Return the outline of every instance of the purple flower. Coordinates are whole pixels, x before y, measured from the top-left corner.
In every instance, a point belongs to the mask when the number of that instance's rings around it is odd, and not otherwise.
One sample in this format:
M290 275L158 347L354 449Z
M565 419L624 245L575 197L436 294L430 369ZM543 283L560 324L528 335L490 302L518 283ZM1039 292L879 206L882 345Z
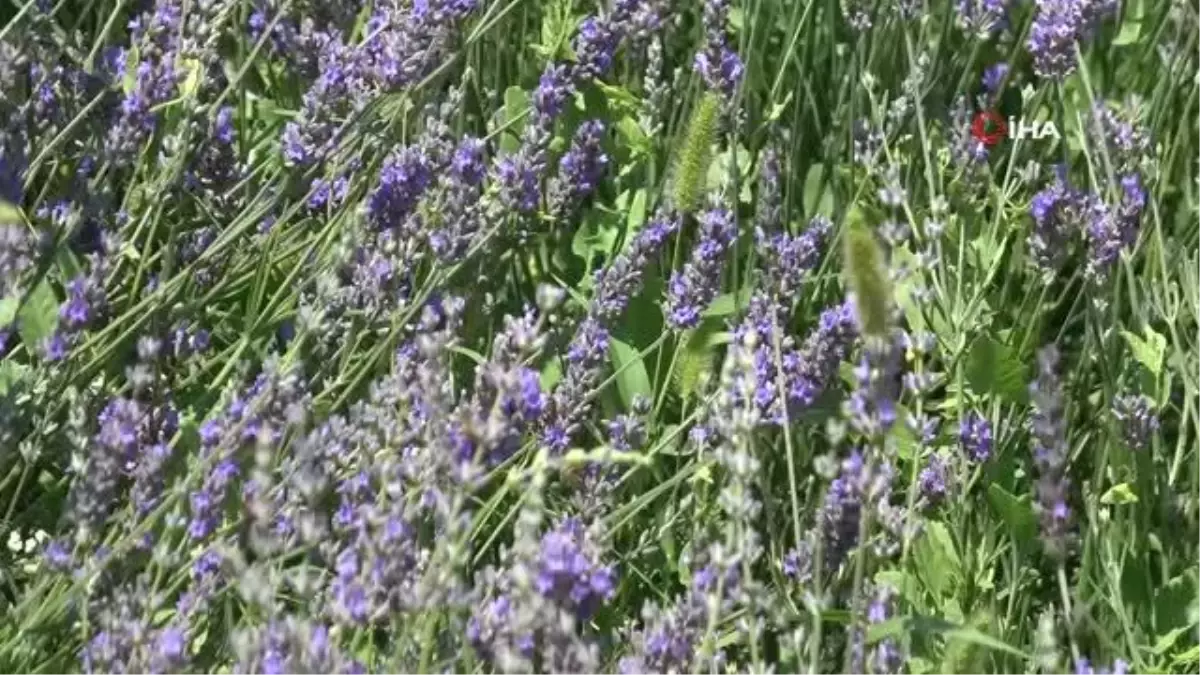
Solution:
M1131 451L1142 451L1148 448L1153 437L1160 425L1152 400L1143 395L1121 394L1114 399L1112 412L1119 425L1123 442Z
M896 407L899 394L899 377L904 351L899 339L884 339L877 342L868 342L859 363L854 370L857 386L846 406L851 424L858 432L870 438L879 438L886 434L896 421Z
M972 410L964 415L960 422L959 433L959 444L966 455L973 461L979 463L985 462L990 458L993 445L992 427L987 419Z
M743 63L737 53L729 48L725 32L725 24L728 18L729 8L729 0L706 0L703 11L703 21L705 29L705 45L697 53L694 60L694 68L700 75L709 89L720 92L728 96L734 93L740 81L744 71Z
M621 37L609 23L593 17L587 17L580 23L577 35L573 44L580 76L587 78L600 77L610 69Z
M592 553L586 550L582 522L568 518L542 538L534 585L539 593L574 612L579 621L587 621L602 603L612 598L615 593L616 576L611 566L600 565Z
M1030 388L1032 403L1030 424L1033 440L1033 458L1037 476L1035 487L1035 508L1041 521L1042 537L1048 552L1057 557L1064 556L1071 544L1072 512L1069 505L1071 484L1067 474L1067 463L1069 458L1062 386L1058 373L1059 355L1057 348L1051 345L1039 351L1037 376Z
M919 474L919 491L928 505L938 505L944 501L948 493L949 483L952 478L948 464L944 458L939 455L935 454L930 456L927 465Z
M699 323L701 313L715 297L720 287L720 279L725 255L735 240L737 231L733 213L726 208L718 207L709 210L700 215L700 240L694 247L689 261L682 270L675 272L668 283L668 295L665 306L668 325L677 330L693 328Z
M1039 77L1060 80L1071 74L1077 68L1075 51L1077 44L1087 42L1100 20L1116 11L1117 3L1112 0L1035 0L1036 10L1027 46L1033 58L1033 69Z
M1080 657L1075 664L1075 673L1078 675L1125 675L1128 671L1128 665L1123 659L1117 659L1113 661L1111 668L1106 669L1102 667L1099 669L1094 668L1091 663L1087 658Z
M1008 0L958 0L956 5L957 13L957 23L963 30L975 36L986 39L1007 28L1009 24L1008 17ZM992 88L987 89L994 92Z
M1008 77L1010 69L1009 64L1005 62L1000 62L987 67L984 72L982 78L982 84L985 92L992 95L996 95L1000 93L1000 89Z
M484 161L484 142L476 137L464 137L460 142L451 160L450 169L454 177L463 184L474 186L480 184L486 176L486 167Z
M672 214L664 214L652 219L612 262L608 267L596 272L593 298L589 306L589 312L604 323L614 321L622 314L630 299L640 287L644 272L661 251L668 237L679 228L679 218Z
M601 121L591 120L580 125L573 138L571 146L560 161L560 172L551 188L550 205L550 212L553 217L561 219L567 217L573 209L596 189L608 165L608 156L603 152L602 144L605 128Z
M535 111L542 117L548 119L556 119L561 113L566 103L574 91L574 83L571 72L566 65L555 63L548 64L540 77L539 84L534 93L533 97Z
M1056 272L1065 259L1073 231L1078 228L1083 216L1082 212L1088 202L1087 196L1071 187L1060 168L1058 177L1054 183L1036 194L1029 208L1035 224L1028 241L1032 259L1039 270L1047 274Z
M393 153L388 157L380 171L379 184L368 200L368 212L374 224L381 229L390 229L402 227L416 205L418 200L433 182L433 166L431 160L421 147L407 146Z

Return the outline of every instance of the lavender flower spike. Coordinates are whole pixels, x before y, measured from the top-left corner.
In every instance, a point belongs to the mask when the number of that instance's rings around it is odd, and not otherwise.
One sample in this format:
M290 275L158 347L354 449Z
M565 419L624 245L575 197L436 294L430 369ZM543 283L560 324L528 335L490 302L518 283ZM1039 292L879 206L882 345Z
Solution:
M736 224L733 213L727 209L718 207L704 213L699 217L701 241L693 249L690 261L685 265L684 269L673 274L669 282L666 306L667 323L673 328L680 330L694 328L699 322L701 313L715 297L719 289L721 270L725 255L736 237Z

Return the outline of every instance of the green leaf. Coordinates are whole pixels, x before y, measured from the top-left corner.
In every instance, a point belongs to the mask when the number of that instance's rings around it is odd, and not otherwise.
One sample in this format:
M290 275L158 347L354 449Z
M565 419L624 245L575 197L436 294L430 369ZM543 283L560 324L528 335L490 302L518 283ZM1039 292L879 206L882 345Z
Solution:
M625 235L626 241L630 241L636 233L640 231L646 220L648 195L645 188L639 188L633 193L633 197L628 206L628 212L626 220L626 231Z
M977 394L992 394L1000 397L1011 403L1023 405L1027 399L1028 367L1023 359L1019 358L1016 349L988 337L981 337L973 343L968 357L967 378L970 385Z
M1121 331L1122 335L1126 340L1135 359L1157 377L1161 374L1166 347L1166 338L1148 326L1143 329L1146 337L1143 339L1127 331Z
M1010 529L1015 542L1027 546L1037 538L1037 521L1028 496L1018 498L996 484L990 484L987 491L987 499L992 508Z
M11 392L16 384L23 380L28 375L30 368L26 365L17 363L11 360L0 361L0 395L5 395Z
M912 623L911 630L916 633L940 635L948 641L961 641L999 651L1024 659L1030 658L1026 653L1012 646L977 629L930 617L916 617Z
M610 339L610 354L616 373L616 383L622 400L627 406L631 405L635 396L640 395L648 397L652 394L652 389L647 371L639 351L626 343L616 339Z
M42 280L33 290L25 304L18 312L19 325L18 329L25 345L31 349L41 345L54 331L57 326L58 318L58 301L54 292L46 281Z
M681 344L677 347L679 351L674 371L672 375L672 382L678 395L686 401L698 390L702 376L712 370L714 348L728 341L730 337L729 331L722 331L720 322L711 320L702 322L698 328L685 332Z
M1193 645L1190 649L1175 656L1172 662L1172 666L1177 668L1176 672L1192 672L1189 670L1177 669L1188 664L1193 664L1200 660L1200 645Z
M522 124L516 121L529 110L528 95L520 86L511 86L504 92L504 107L500 117L500 127L507 127L501 135L499 146L502 153L507 154L514 152L520 147L519 137L521 132Z
M652 149L651 143L640 126L632 117L627 116L621 118L615 126L620 140L624 145L628 146L634 156L648 155Z
M745 308L748 304L754 288L746 287L735 293L729 293L723 294L714 299L701 315L705 318L719 318L732 315L740 308Z
M551 358L545 364L541 370L539 379L542 390L549 391L561 380L562 374L562 369L559 359L555 358Z
M7 201L0 199L0 224L16 224L24 222L24 218L23 213L19 207Z
M931 521L926 524L923 535L917 544L916 557L919 564L919 572L927 588L938 598L951 594L962 578L962 562L949 531L941 521Z
M1160 636L1156 642L1152 650L1154 654L1159 656L1163 655L1173 647L1180 636L1189 631L1190 627L1177 627Z
M593 254L598 253L608 256L613 253L620 228L612 222L612 216L596 209L588 210L584 218L584 222L578 227L572 240L571 251L585 261L591 261Z
M1128 483L1122 483L1112 487L1102 496L1100 500L1102 504L1109 504L1122 505L1136 503L1138 502L1138 497L1133 491Z
M803 205L806 211L811 214L821 214L832 218L834 209L833 196L830 183L825 175L823 164L817 163L810 166L806 175L803 188Z
M1140 37L1144 12L1144 0L1134 0L1126 5L1127 10L1123 19L1119 33L1111 43L1115 46L1122 46L1136 43Z

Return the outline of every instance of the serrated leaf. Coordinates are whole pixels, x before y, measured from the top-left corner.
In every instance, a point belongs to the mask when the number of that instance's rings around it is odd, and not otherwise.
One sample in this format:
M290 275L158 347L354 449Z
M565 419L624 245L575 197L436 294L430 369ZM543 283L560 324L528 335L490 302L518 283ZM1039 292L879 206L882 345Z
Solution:
M1138 498L1128 483L1121 483L1112 487L1102 495L1100 500L1102 504L1121 505L1136 503L1138 502Z
M1145 339L1124 330L1120 332L1129 345L1131 352L1135 359L1157 377L1161 374L1166 347L1166 338L1148 326L1144 328Z
M628 344L616 339L610 339L610 354L616 374L616 383L622 400L626 406L631 406L635 397L639 395L649 397L652 393L651 383L642 357L638 350Z

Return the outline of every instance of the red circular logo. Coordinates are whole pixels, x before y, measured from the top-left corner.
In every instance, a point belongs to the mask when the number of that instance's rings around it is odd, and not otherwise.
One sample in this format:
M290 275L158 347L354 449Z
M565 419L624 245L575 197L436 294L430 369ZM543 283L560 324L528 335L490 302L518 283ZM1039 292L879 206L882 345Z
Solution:
M1008 130L1004 118L997 112L993 110L979 112L974 118L971 129L972 136L985 145L989 147L996 145L1007 136Z

